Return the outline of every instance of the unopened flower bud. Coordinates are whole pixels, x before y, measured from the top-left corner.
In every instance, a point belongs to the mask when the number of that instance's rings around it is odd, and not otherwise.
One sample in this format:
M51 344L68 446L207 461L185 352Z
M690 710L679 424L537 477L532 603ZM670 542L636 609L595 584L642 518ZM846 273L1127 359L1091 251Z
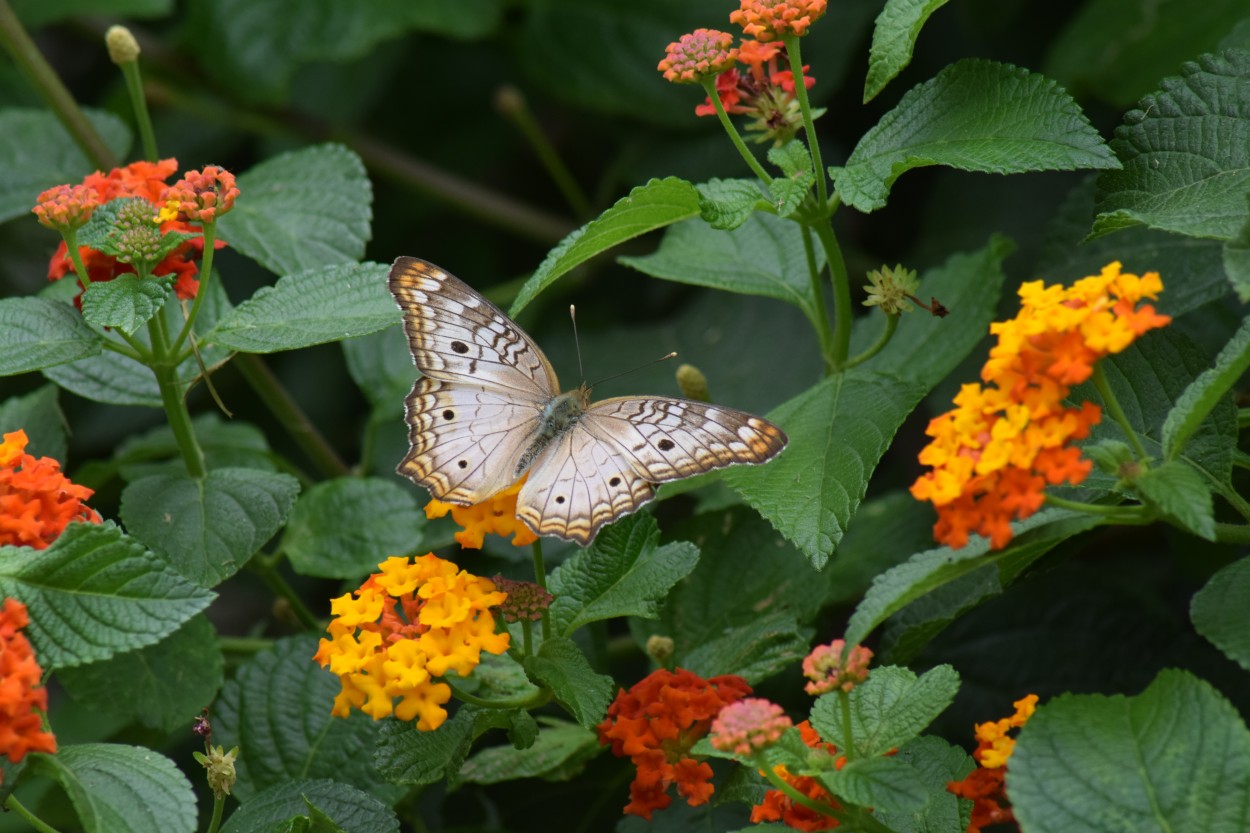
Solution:
M645 648L647 655L659 665L666 666L675 649L675 642L671 637L659 635L653 635L648 638Z
M120 25L114 25L107 30L105 37L106 44L111 61L115 64L119 65L137 60L141 50L135 37L127 27Z
M738 58L738 49L732 46L734 38L731 34L713 29L701 28L683 36L676 42L670 43L666 48L666 57L659 62L657 69L662 72L665 79L674 83L698 83L706 78L713 77L734 66Z
M697 401L710 402L708 383L705 375L695 366L688 364L681 364L676 371L676 380L684 397Z
M210 747L207 754L197 752L193 753L195 758L207 771L207 781L215 796L219 800L230 794L236 779L235 761L239 752L239 747L235 746L227 753L222 746Z

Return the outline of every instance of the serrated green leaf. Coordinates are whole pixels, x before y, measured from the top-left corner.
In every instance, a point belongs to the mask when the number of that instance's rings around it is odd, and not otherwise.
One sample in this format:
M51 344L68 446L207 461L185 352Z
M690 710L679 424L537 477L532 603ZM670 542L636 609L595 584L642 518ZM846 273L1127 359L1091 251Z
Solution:
M850 693L851 730L854 746L860 757L879 756L918 736L953 700L959 689L960 680L957 672L949 665L939 665L919 676L904 667L889 666L872 668L867 681L856 686ZM818 697L811 714L812 725L826 741L846 749L849 745L844 734L840 698L845 695L835 692ZM910 809L899 806L892 809Z
M82 315L87 322L99 327L109 327L131 335L159 312L172 292L174 276L154 277L140 280L135 274L125 274L108 281L93 283L84 293L82 303Z
M203 615L197 615L172 634L155 644L83 666L60 669L56 677L75 700L92 708L169 733L188 722L207 704L212 702L222 684L224 664L215 629ZM116 696L123 690L125 697Z
M470 757L459 771L461 780L471 783L490 784L523 778L540 778L550 781L566 781L582 772L587 762L602 751L596 732L573 723L544 718L542 728L533 746L519 750L510 745L497 746L484 749Z
M298 817L309 817L309 805L316 807L347 833L400 833L399 821L392 809L374 797L354 787L328 779L300 780L287 780L251 797L231 815L221 829L221 833L285 833L289 820Z
M294 569L301 574L326 578L354 578L376 571L379 563L391 555L414 552L420 548L426 517L417 506L412 492L392 480L344 477L319 483L301 495L291 512L280 548L290 560Z
M196 798L189 781L168 758L148 748L116 744L91 744L65 745L54 755L37 754L34 767L59 783L68 795L86 833L147 833L158 830L162 833L193 833L197 828Z
M884 374L858 369L827 379L767 414L789 435L789 445L781 455L766 466L730 468L722 477L811 560L816 569L822 568L836 548L867 489L868 480L900 424L923 396L923 389L915 383ZM805 484L801 491L794 488L795 482Z
M929 792L919 773L905 762L892 757L870 757L850 761L840 770L822 774L819 779L824 786L841 801L875 809L903 813L918 810L929 801Z
M1244 558L1219 570L1192 598L1190 608L1191 619L1198 632L1231 659L1250 671L1250 630L1246 626L1246 611L1250 609L1250 558Z
M32 29L80 15L86 14L107 15L121 19L136 19L168 16L173 7L173 0L50 0L14 0L11 4L15 12L25 25ZM124 155L124 147L117 154Z
M674 177L653 179L644 185L637 187L596 218L565 237L548 255L522 287L509 312L514 317L541 292L577 265L627 240L700 214L700 194L690 182Z
M591 728L601 721L615 692L615 683L612 678L595 672L578 646L569 639L557 638L544 641L536 654L525 658L523 663L528 674L536 681L551 689L557 701L584 727Z
M312 661L318 642L312 634L279 639L272 648L253 656L238 668L234 677L225 684L213 708L214 742L229 748L238 745L243 751L235 765L238 778L233 792L245 803L266 790L300 778L330 777L365 791L386 802L395 801L403 791L384 781L370 756L383 724L355 710L345 719L330 714L341 687L338 678Z
M0 596L17 598L27 606L31 621L28 632L45 670L92 662L158 642L209 605L216 594L193 585L109 521L102 524L72 523L50 547L41 551L23 547L0 547Z
M1106 169L1119 165L1073 99L1052 80L1017 67L978 59L965 59L943 69L935 78L910 90L899 103L862 137L843 167L829 169L843 202L865 213L884 207L893 182L907 170L930 165L944 165L962 170L1004 174L1046 170Z
M0 403L0 434L21 430L25 431L29 440L26 452L37 457L47 456L59 461L65 461L67 454L66 419L59 405L57 396L58 390L55 385L44 385L25 396L12 396Z
M436 730L424 732L415 729L415 724L393 720L384 722L381 727L373 758L377 770L391 783L407 785L425 785L455 779L468 753L474 737L474 707L463 706Z
M556 598L549 611L556 634L567 636L587 623L623 616L657 617L661 604L672 587L694 569L699 559L699 548L687 542L674 542L659 547L659 526L651 515L640 512L602 530L591 547L576 553L553 572L550 578L550 589Z
M715 230L732 230L743 225L764 199L758 180L746 179L714 179L696 185L699 197L701 219ZM693 225L693 221L686 221L674 228L680 228ZM622 262L628 263L630 259L622 258Z
M1144 501L1176 520L1183 528L1196 535L1211 541L1215 541L1215 524L1213 499L1210 485L1195 469L1179 461L1172 461L1151 469L1135 479L1133 483Z
M769 678L785 668L794 666L806 655L813 635L813 628L801 626L792 613L777 611L772 613L754 616L734 628L686 650L681 663L682 667L708 677L723 674L735 674L754 684Z
M75 361L99 354L102 348L100 337L84 322L80 313L73 306L35 297L0 299L0 376L14 375Z
M933 736L920 736L901 747L894 759L908 763L919 776L928 793L928 801L919 809L909 812L893 812L884 808L874 809L874 817L898 833L934 833L938 831L965 831L970 820L970 802L962 801L948 791L946 785L951 782L961 780L977 767L975 762L965 751Z
M1215 359L1214 365L1196 378L1177 399L1163 426L1163 449L1166 459L1172 460L1183 450L1188 440L1219 401L1224 398L1250 366L1250 318L1246 318Z
M4 172L0 179L0 222L29 214L41 192L60 184L76 183L98 167L88 159L52 112L40 109L6 108L0 112L0 169ZM109 112L87 109L84 114L108 147L119 158L124 157L131 144L131 132L118 117ZM35 232L45 234L50 248L57 239L57 234L51 230Z
M309 812L308 823L299 833L348 833L340 826L328 815L306 799ZM298 833L294 829L291 833Z
M807 149L800 140L791 140L783 146L770 148L767 155L768 160L781 169L783 176L774 179L769 187L773 200L773 208L779 216L785 217L796 210L810 191L815 182L815 175L812 170L812 159Z
M204 342L243 352L266 353L297 349L323 343L352 338L385 329L398 321L400 313L385 287L387 268L383 264L365 263L314 268L280 278L273 287L263 289L228 313L203 338Z
M1238 235L1224 243L1222 251L1223 266L1230 284L1242 302L1250 301L1250 211L1248 211L1247 218Z
M865 104L872 99L910 63L915 43L923 26L934 12L948 0L887 0L881 12L876 19L869 56L869 66L862 100Z
M218 220L219 236L237 250L279 276L359 261L371 236L372 189L362 161L355 152L338 144L325 144L274 156L237 177L240 194L233 209ZM292 43L290 30L282 31L283 43ZM255 78L234 89L253 88ZM307 24L312 18L301 13L301 23ZM219 10L224 4L213 4Z
M156 475L130 483L122 493L120 516L131 533L161 554L184 575L205 587L211 587L238 571L279 529L295 501L300 483L291 475L241 468L224 468L210 471L203 479L184 475Z
M1182 66L1180 76L1164 79L1158 92L1141 99L1140 108L1128 112L1111 145L1123 164L1123 169L1102 174L1098 181L1097 215L1091 237L1139 224L1188 236L1227 240L1236 236L1250 216L1246 198L1250 185L1250 53L1233 50Z
M1250 735L1235 708L1207 683L1183 671L1165 670L1137 697L1065 694L1038 708L1018 737L1011 759L1011 800L1021 828L1036 833L1054 833L1071 830L1071 819L1079 816L1081 828L1092 833L1127 833L1146 830L1238 831L1250 828L1250 804L1243 800L1222 801L1211 798L1235 790L1241 796L1250 780Z

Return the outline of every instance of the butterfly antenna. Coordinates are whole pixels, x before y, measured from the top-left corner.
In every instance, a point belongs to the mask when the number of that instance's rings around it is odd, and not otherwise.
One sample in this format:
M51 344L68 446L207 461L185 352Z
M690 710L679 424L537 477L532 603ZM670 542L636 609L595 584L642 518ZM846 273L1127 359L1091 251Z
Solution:
M584 384L585 377L580 348L580 341L577 330L575 311L575 305L571 304L569 310L572 323L575 341L575 345L579 366L579 377Z
M655 364L674 358L678 355L675 350L666 355L636 367L599 380L587 388L592 388L602 383L607 382L649 366Z

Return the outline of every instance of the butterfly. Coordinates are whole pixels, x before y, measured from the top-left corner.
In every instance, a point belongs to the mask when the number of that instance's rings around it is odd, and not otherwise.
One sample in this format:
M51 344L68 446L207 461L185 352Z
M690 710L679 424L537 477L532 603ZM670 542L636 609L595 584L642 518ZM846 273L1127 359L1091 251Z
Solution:
M776 456L788 442L780 428L761 417L717 405L666 397L617 397L591 404L586 384L561 394L556 374L542 351L514 321L471 287L434 264L412 257L398 257L389 272L388 286L400 308L414 363L422 374L405 401L411 448L396 470L427 489L436 500L469 506L482 502L528 474L517 498L517 516L539 536L552 535L587 546L602 526L632 512L654 498L656 485L739 463L760 464Z

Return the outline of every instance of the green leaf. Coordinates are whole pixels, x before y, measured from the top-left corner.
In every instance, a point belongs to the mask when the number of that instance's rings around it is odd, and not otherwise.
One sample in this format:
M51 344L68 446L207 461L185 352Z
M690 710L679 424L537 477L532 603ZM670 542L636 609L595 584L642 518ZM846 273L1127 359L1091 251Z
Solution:
M1244 558L1219 570L1192 598L1190 608L1191 619L1198 632L1231 659L1250 671L1250 630L1246 626L1245 610L1250 609L1250 558Z
M1019 735L1010 762L1011 799L1020 827L1033 833L1055 833L1072 830L1071 819L1080 818L1080 828L1093 833L1127 833L1146 830L1235 831L1250 829L1250 803L1216 799L1232 790L1241 797L1250 778L1250 735L1235 708L1207 683L1181 670L1164 670L1138 697L1064 694L1039 708Z
M695 568L699 559L699 548L687 542L674 542L659 547L659 526L651 515L642 512L604 528L590 548L579 551L557 568L550 577L550 589L556 598L550 609L553 627L556 633L566 636L586 624L621 616L657 617L660 606L673 586Z
M374 764L385 779L400 785L425 785L445 781L454 781L468 753L475 734L474 707L462 706L453 716L434 731L423 732L415 729L415 723L406 723L396 720L389 720L382 723L373 759Z
M869 65L862 99L865 104L872 99L910 63L915 43L923 26L934 12L945 4L948 0L887 0L881 12L876 19L869 56Z
M202 586L211 587L238 571L279 529L298 495L299 482L291 475L241 468L212 469L203 479L184 475L158 475L131 482L122 493L120 517L135 536L166 557L176 569Z
M136 274L123 274L111 280L91 284L83 295L82 304L82 316L88 323L100 327L110 327L131 335L161 310L171 293L174 281L174 275L141 279Z
M346 719L332 716L331 710L341 687L338 678L312 660L319 642L312 634L279 639L272 648L255 655L238 668L233 678L226 683L213 709L214 742L227 748L237 745L243 750L236 764L238 779L234 791L245 804L264 790L301 778L330 778L356 787L390 803L403 793L381 777L370 756L382 724L355 710Z
M30 213L40 192L60 184L80 182L84 176L96 170L97 164L88 160L53 113L43 109L7 108L0 111L0 168L4 173L0 180L0 223ZM131 142L131 133L121 119L109 112L87 109L84 114L108 147L118 158L125 156ZM50 230L35 231L32 225L30 234L45 234L50 248L57 239L57 233Z
M55 385L46 384L23 396L11 396L0 403L0 434L12 432L20 429L26 431L29 441L26 451L36 457L47 456L59 461L65 461L67 456L66 420L57 400L58 390Z
M57 678L74 699L85 706L165 732L170 732L189 723L205 705L212 702L223 682L223 660L215 629L203 615L197 615L172 634L155 644L83 666L60 669Z
M1219 402L1224 399L1239 379L1250 367L1250 317L1248 317L1220 352L1211 368L1204 371L1184 390L1167 416L1163 426L1163 450L1167 459L1172 460L1183 450L1188 440Z
M812 628L802 626L791 612L777 611L770 613L752 616L734 628L712 637L706 642L686 648L681 663L682 667L708 677L724 674L735 674L754 684L767 679L787 667L792 667L806 655L813 635Z
M399 821L392 809L374 797L354 787L328 779L287 780L251 797L235 811L221 828L221 833L285 833L290 830L288 823L291 819L309 817L309 806L317 808L347 833L400 833Z
M1233 50L1181 66L1181 76L1164 79L1158 92L1143 98L1138 108L1128 112L1111 145L1123 164L1123 169L1102 174L1098 181L1097 217L1090 235L1096 236L1137 224L1190 236L1226 240L1235 237L1250 216L1246 198L1250 185L1250 53Z
M1237 236L1225 242L1222 251L1223 266L1229 283L1243 303L1250 300L1250 211L1245 222Z
M237 180L240 194L233 209L218 221L219 237L273 273L283 275L359 261L371 236L372 188L359 155L342 145L324 144L275 156L241 174ZM279 29L284 44L293 43L289 29ZM301 26L312 23L303 6L300 18ZM254 88L256 77L232 89ZM211 4L220 10L225 4Z
M786 451L766 466L729 468L723 475L724 479L804 553L818 570L824 566L837 546L866 491L869 478L900 424L924 395L920 385L882 373L855 370L825 380L767 414L790 436ZM795 490L794 483L804 483L803 489Z
M935 831L963 831L967 829L970 817L969 804L958 799L945 788L949 782L963 780L977 765L965 751L933 736L922 736L904 744L893 759L907 763L919 777L927 792L927 802L917 810L906 812L897 812L881 807L875 809L874 816L897 833L931 833Z
M107 15L121 19L131 19L165 17L173 10L173 0L14 0L11 4L14 11L26 26L31 29L84 14ZM124 147L117 151L118 155L124 155Z
M55 755L38 754L33 767L60 784L67 794L85 831L91 833L192 833L197 829L196 798L189 781L168 758L147 748L117 744L94 743L63 746Z
M275 471L274 455L267 444L264 434L257 426L238 420L224 423L217 413L209 412L193 418L192 428L209 470L224 468L246 468L268 471ZM161 424L144 433L135 435L121 443L114 455L114 462L123 480L130 482L157 475L185 477L186 467L178 444L168 424Z
M700 194L690 182L674 177L652 179L647 184L637 187L596 218L565 237L548 255L522 287L509 312L514 317L541 292L570 270L591 258L625 241L662 227L700 215Z
M1211 541L1215 541L1215 524L1213 499L1210 484L1193 468L1179 461L1172 461L1151 469L1134 479L1133 484L1145 502L1173 518L1185 529L1193 534Z
M569 639L555 638L543 642L536 654L525 658L523 665L531 678L550 689L559 703L584 727L591 728L601 721L615 692L615 683L612 678L595 672L578 646Z
M957 672L949 665L938 665L920 676L903 667L885 666L872 668L867 681L856 686L850 693L851 735L859 757L879 756L918 736L953 700L959 689L960 680ZM839 691L818 697L811 714L812 725L826 742L845 748L849 746L844 733ZM900 806L891 809L910 809Z
M341 344L349 373L376 412L402 414L404 400L411 389L416 373L408 344L401 327L395 326L367 335L345 340Z
M45 671L92 662L158 642L209 605L215 594L193 585L139 543L125 536L113 523L72 523L49 548L39 551L23 547L0 547L0 596L17 598L27 606L31 621L28 632Z
M543 726L534 745L519 750L510 745L497 746L484 749L470 757L460 770L460 778L468 783L490 784L523 778L541 778L548 781L566 781L581 773L587 762L603 751L593 730L571 723L550 718L542 718Z
M924 806L929 801L929 792L920 774L908 764L894 757L868 757L848 762L841 770L822 774L819 780L831 793L847 803L900 813L914 811Z
M354 578L376 571L379 563L389 555L415 552L420 548L426 515L416 505L413 492L392 480L345 477L319 483L300 496L291 512L280 548L290 560L293 567L300 574L325 578Z
M99 354L102 350L100 337L84 322L80 313L70 305L35 297L0 299L0 376L14 375L75 361Z
M399 311L385 287L387 268L383 264L365 263L314 268L280 278L272 288L263 288L226 315L203 338L204 342L243 352L268 353L296 349L373 333L399 321Z
M943 69L935 78L910 90L899 103L862 137L843 168L830 168L841 201L865 213L884 207L893 182L907 170L930 165L943 165L963 170L1004 174L1046 170L1104 169L1119 165L1073 99L1051 79L1014 66L976 59L965 59Z
M792 139L782 146L769 148L767 159L782 170L783 176L775 179L769 187L773 198L773 208L779 216L785 217L794 212L810 192L815 180L811 156L804 144L796 139Z
M705 183L696 184L700 206L700 217L710 228L721 230L733 230L747 221L759 205L766 204L758 179L722 179L714 178ZM673 230L697 225L693 220L678 224ZM634 265L631 261L644 261L648 258L620 258L621 262Z

